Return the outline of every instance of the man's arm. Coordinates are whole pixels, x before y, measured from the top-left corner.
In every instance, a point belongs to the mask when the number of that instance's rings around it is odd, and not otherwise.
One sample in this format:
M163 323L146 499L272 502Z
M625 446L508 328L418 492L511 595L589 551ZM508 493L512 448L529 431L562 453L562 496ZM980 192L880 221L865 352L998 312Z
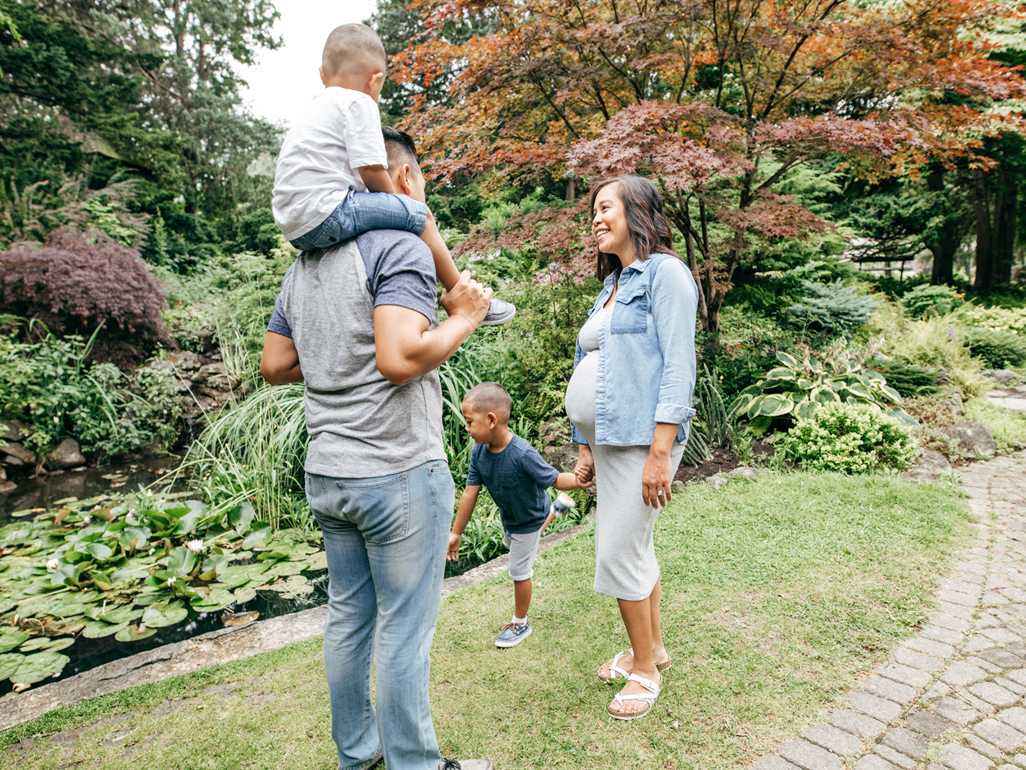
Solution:
M379 370L388 381L396 385L403 385L437 368L455 352L478 326L486 313L491 299L492 291L471 279L469 271L464 271L451 291L444 292L441 301L450 317L432 330L427 317L415 310L397 305L381 305L375 308L374 319L376 362Z
M298 354L293 341L290 337L272 332L267 332L260 364L260 373L269 384L276 385L288 383L302 383L304 380L300 365Z

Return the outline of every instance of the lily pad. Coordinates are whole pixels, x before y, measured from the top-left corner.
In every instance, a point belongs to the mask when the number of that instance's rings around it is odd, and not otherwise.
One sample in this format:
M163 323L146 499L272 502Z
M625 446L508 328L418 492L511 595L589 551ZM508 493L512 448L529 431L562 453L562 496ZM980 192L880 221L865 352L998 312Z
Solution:
M307 564L306 571L322 571L327 569L327 557L325 551L318 551L310 556Z
M46 651L27 656L22 660L18 668L10 677L12 682L24 684L33 684L51 676L58 675L70 660L67 656L51 651Z
M188 617L188 611L181 601L170 602L162 602L151 605L145 611L142 617L143 624L149 627L158 628L175 625Z
M94 621L87 624L83 630L81 635L86 638L94 639L103 638L114 635L123 629L128 627L128 623L112 624L101 621Z
M4 654L0 654L0 680L5 680L15 673L23 661L25 656L19 653L8 653Z
M265 524L261 522L253 525L253 531L242 541L242 548L249 549L266 546L270 540L273 532L269 526ZM260 524L264 524L261 528Z
M19 651L23 653L33 652L44 649L47 649L51 641L47 636L37 636L29 639L19 647Z
M50 639L48 644L43 649L54 652L65 649L73 645L76 641L74 637L61 637L54 639Z
M192 602L192 610L199 612L215 612L220 610L231 604L235 601L234 595L229 591L225 589L213 589L207 596L200 600Z
M120 642L130 642L145 639L155 634L157 629L144 626L140 627L130 625L118 631L115 635L115 639Z
M235 507L230 510L228 515L230 524L236 531L240 535L244 535L249 529L255 515L253 508L248 503Z
M0 653L5 653L19 647L31 637L27 634L13 630L6 630L0 633Z
M256 591L254 587L250 586L243 586L235 590L234 593L235 602L240 605L250 601L256 597Z

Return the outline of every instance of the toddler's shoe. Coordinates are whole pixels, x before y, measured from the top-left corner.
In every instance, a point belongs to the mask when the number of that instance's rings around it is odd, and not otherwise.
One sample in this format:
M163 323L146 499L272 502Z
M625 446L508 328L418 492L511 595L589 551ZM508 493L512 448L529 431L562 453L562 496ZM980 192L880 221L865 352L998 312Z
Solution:
M458 761L450 759L443 759L438 766L438 770L494 770L494 766L490 760L486 759L475 759Z
M490 302L489 310L480 325L499 325L507 322L515 316L516 310L515 306L511 303L500 299L492 298Z
M531 632L531 628L529 619L522 624L515 624L511 622L504 627L501 633L495 642L496 647L503 648L509 648L515 646L525 639Z

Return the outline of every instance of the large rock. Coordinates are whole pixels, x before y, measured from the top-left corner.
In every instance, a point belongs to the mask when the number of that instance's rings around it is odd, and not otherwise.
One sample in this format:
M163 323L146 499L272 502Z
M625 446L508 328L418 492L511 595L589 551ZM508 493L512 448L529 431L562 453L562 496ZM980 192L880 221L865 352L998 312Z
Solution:
M996 454L996 445L990 430L984 425L973 422L965 422L939 429L944 433L958 442L959 448L963 453L971 456L992 455Z
M192 375L192 382L197 383L203 383L212 377L219 375L223 377L226 373L225 367L223 363L212 363L201 366L196 373Z
M36 455L32 451L27 449L21 444L17 442L7 442L5 443L0 443L0 462L9 466L18 467L25 465L35 466L36 461Z
M743 478L747 480L754 481L758 478L758 470L754 468L745 466L741 466L726 472L724 475L729 478Z
M168 353L167 358L179 371L189 372L198 371L204 364L203 359L196 353L189 351L173 351Z
M19 442L29 433L25 426L19 421L7 418L0 420L0 442L4 441L11 442Z
M940 479L941 475L951 471L950 462L939 452L929 449L920 449L918 457L913 467L901 474L902 479L919 482L924 481L936 481Z
M81 453L78 443L73 439L68 438L63 440L58 447L47 455L47 465L50 469L61 470L77 467L85 464L86 460Z
M1003 386L1007 386L1015 384L1020 380L1020 376L1015 371L1006 369L1000 370L987 370L982 372L983 375Z

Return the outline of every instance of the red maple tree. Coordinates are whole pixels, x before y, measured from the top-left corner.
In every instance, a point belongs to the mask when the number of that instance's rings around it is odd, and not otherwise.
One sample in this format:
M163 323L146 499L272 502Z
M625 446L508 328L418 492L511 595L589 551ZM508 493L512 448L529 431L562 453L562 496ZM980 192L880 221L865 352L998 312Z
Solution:
M987 33L1016 11L992 0L909 0L902 2L823 0L468 0L414 0L427 19L427 35L392 59L393 76L413 93L413 110L403 124L428 151L432 176L445 180L460 172L571 180L635 172L659 179L670 218L683 236L687 258L700 286L700 315L705 330L718 332L719 312L736 270L760 240L804 237L826 226L817 216L774 188L791 168L829 155L842 157L854 172L870 178L916 173L927 161L987 163L977 152L984 137L1024 129L1021 114L997 107L1026 95L1019 72L987 57L997 47ZM442 26L469 14L484 14L492 31L456 46L442 37ZM454 72L447 100L418 98L417 89L442 71ZM536 214L526 230L537 243L540 221ZM583 229L565 221L572 241ZM575 250L563 243L564 256Z

